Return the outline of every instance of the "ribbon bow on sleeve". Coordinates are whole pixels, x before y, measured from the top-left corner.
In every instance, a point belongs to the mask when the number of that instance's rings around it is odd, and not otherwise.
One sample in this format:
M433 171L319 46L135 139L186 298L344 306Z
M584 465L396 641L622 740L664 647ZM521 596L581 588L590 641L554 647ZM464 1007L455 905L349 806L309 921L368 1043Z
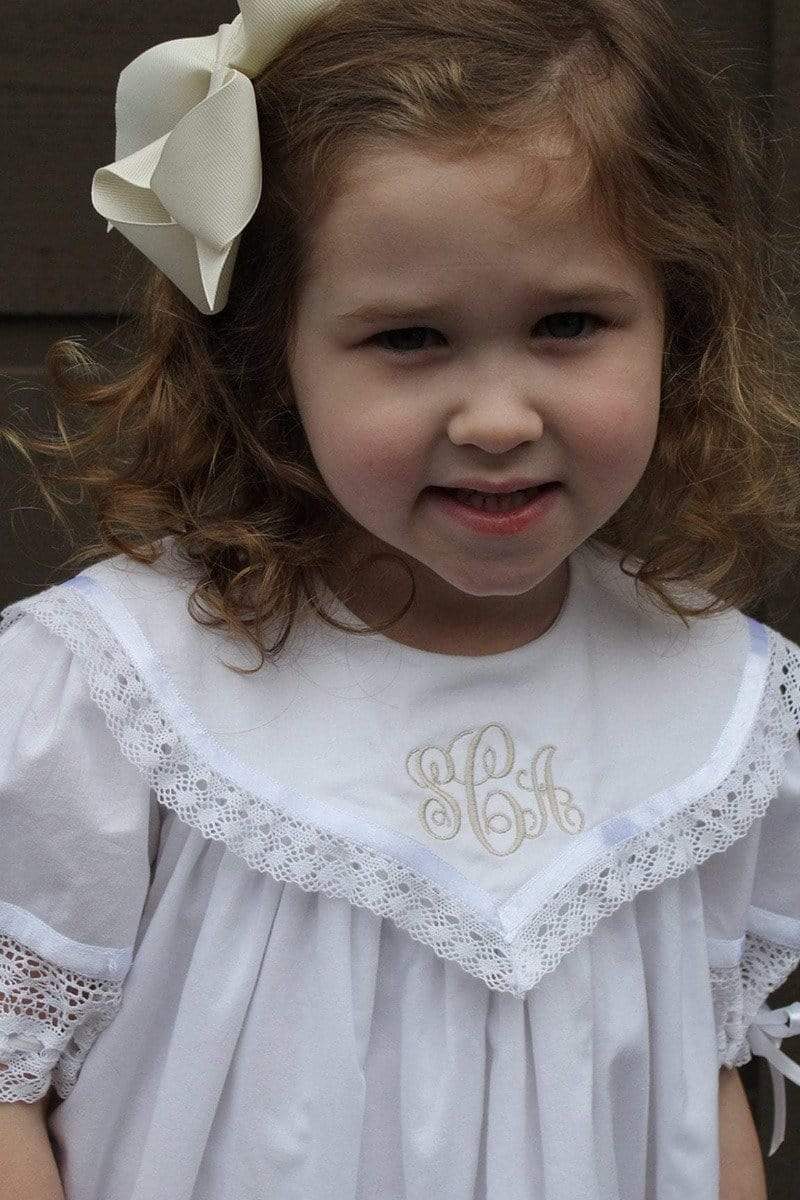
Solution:
M800 1002L795 1002L783 1008L770 1009L766 1004L762 1005L746 1033L753 1053L767 1059L769 1064L773 1090L774 1113L772 1142L769 1151L770 1157L783 1142L785 1135L786 1113L785 1083L782 1075L800 1085L800 1066L779 1049L782 1038L800 1035Z
M231 24L222 24L215 35L166 41L145 51L125 67L119 77L116 98L116 161L95 171L91 195L93 207L108 220L107 233L115 227L174 283L205 316L220 312L226 304L241 233L252 218L261 196L262 172L256 101L252 80L287 43L308 17L323 7L326 0L239 0L240 13Z

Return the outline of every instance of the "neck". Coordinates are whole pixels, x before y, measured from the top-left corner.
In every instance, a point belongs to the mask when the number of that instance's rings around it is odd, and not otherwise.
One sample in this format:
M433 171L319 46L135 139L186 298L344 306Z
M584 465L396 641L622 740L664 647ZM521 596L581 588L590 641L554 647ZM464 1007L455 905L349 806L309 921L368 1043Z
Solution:
M560 614L569 589L569 560L564 560L555 571L535 588L521 596L499 596L477 597L458 592L418 563L399 555L401 563L389 559L390 550L380 550L371 562L368 551L345 557L325 581L332 592L356 619L373 629L396 617L412 596L410 573L416 584L416 598L407 613L381 632L392 640L411 647L435 653L477 656L500 653L525 645L546 633Z

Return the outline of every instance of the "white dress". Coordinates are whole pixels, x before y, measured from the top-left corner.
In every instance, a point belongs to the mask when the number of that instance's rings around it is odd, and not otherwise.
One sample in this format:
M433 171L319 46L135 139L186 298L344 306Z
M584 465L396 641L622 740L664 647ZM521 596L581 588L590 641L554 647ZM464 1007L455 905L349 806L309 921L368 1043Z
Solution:
M554 626L526 647L481 657L429 654L380 637L358 638L305 616L276 663L244 676L223 665L255 666L254 652L188 616L189 585L168 542L152 568L115 557L6 608L0 628L0 1092L0 1100L37 1100L52 1085L59 1096L48 1125L68 1200L692 1200L718 1200L718 1070L761 1054L772 1061L780 1104L786 1075L800 1081L779 1040L800 1030L800 1002L771 1014L765 1001L800 962L800 647L736 610L685 626L650 603L612 557L585 546L570 556L569 594Z

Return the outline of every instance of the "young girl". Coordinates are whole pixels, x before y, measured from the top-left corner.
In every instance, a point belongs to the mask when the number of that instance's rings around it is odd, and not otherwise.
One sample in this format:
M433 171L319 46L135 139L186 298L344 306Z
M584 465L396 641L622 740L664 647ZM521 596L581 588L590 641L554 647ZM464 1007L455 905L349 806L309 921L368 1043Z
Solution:
M149 49L121 73L115 162L94 176L94 207L154 264L135 361L103 382L74 342L53 346L47 362L65 400L90 406L91 424L59 442L5 437L49 455L94 498L100 536L80 573L5 608L0 640L1 1149L20 1197L36 1171L69 1200L709 1200L764 1193L761 1158L736 1069L757 1054L768 1059L781 1106L785 1076L800 1079L779 1041L800 1029L800 1002L773 1011L765 1002L800 962L800 646L743 611L765 601L800 560L796 331L777 278L778 248L761 226L763 159L710 53L653 0L243 0L231 25Z

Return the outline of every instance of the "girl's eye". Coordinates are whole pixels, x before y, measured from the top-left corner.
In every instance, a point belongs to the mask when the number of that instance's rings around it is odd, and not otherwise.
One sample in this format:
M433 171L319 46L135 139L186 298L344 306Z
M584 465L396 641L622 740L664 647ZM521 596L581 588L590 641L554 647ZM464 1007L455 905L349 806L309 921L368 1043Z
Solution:
M548 335L558 341L585 341L590 335L578 333L582 322L593 322L595 326L602 328L612 323L590 313L582 312L551 313L539 323L546 326ZM437 333L429 327L409 327L384 331L373 336L368 340L379 346L383 339L398 339L400 344L380 346L400 356L418 352L425 348L423 344L415 344L418 338L412 337L412 344L404 343L404 335L424 335L428 332ZM566 331L567 337L559 336L554 332L560 328Z

